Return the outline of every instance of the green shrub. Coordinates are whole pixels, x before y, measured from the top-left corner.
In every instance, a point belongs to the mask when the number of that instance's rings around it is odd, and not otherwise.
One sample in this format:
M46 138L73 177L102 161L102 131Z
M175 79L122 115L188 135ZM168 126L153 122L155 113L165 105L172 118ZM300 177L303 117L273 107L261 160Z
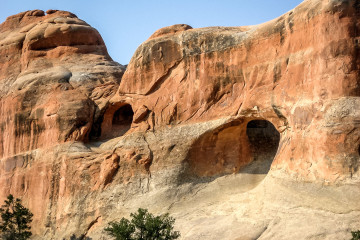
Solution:
M352 231L351 234L352 232L352 239L350 240L360 240L360 230L356 231Z
M76 236L76 234L74 234L70 236L69 240L92 240L92 238L86 237L84 235ZM62 240L66 240L64 237Z
M5 204L0 208L1 220L0 227L1 235L2 239L9 240L24 240L29 239L32 234L30 231L31 228L29 224L31 223L33 215L29 210L22 205L20 199L14 199L13 195L10 194L5 201Z
M164 214L159 216L155 216L149 212L145 209L139 208L137 213L133 213L130 215L132 218L130 222L128 219L123 218L118 222L110 222L108 227L104 231L109 235L113 237L117 240L171 240L180 238L180 233L177 231L173 231L173 227L175 219L169 216L169 214Z

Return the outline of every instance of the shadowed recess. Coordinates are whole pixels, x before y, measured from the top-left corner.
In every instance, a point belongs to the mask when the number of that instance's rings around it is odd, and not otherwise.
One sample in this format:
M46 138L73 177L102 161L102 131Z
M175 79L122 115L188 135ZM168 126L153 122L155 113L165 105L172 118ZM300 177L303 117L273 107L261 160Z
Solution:
M134 113L130 104L124 103L119 103L108 107L104 113L104 114L99 117L97 122L93 127L91 137L92 140L100 140L109 139L121 136L125 134L131 127L132 122Z
M206 133L193 143L189 153L188 160L189 165L188 174L203 177L218 176L235 173L245 173L257 175L266 175L269 171L277 151L279 145L280 135L272 123L266 120L244 120L231 122L211 131Z
M280 135L272 123L266 120L253 120L247 123L246 133L250 146L250 152L252 156L251 165L248 166L248 169L244 169L245 172L247 172L251 169L251 173L252 172L259 174L267 174L269 171L278 149L280 139ZM249 168L253 166L254 168Z
M112 130L122 135L129 130L132 122L134 113L130 105L128 104L124 106L119 108L120 109L116 110L113 116L112 123Z

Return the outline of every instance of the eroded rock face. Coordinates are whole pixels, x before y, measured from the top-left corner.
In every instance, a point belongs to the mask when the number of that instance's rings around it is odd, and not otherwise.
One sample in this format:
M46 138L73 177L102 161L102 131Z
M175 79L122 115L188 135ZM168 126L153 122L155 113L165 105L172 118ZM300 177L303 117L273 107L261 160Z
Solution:
M145 102L147 108L152 111L155 126L172 125L206 121L228 117L237 120L247 121L255 119L264 119L273 123L282 134L279 152L275 161L276 168L283 169L302 178L312 181L322 179L333 181L346 178L355 173L353 168L357 163L348 159L359 158L356 125L356 119L344 121L340 113L335 113L331 121L327 116L331 109L344 109L340 104L350 99L354 101L359 94L357 51L357 12L355 4L338 1L306 1L296 9L270 22L247 28L217 28L191 29L169 36L151 38L140 46L131 61L120 85L118 97L113 100L126 99L133 104L134 109Z
M7 19L1 26L1 36L0 49L2 58L0 63L1 71L1 113L0 157L8 157L26 151L54 145L65 141L74 140L84 141L88 138L94 118L104 109L119 83L124 70L122 66L112 61L108 55L103 40L97 31L71 13L51 10L47 15L42 11L36 10L18 14Z
M215 27L194 29L184 23L159 29L137 49L127 68L112 61L98 32L70 12L50 10L46 14L41 10L30 11L9 17L0 27L0 187L0 201L10 193L21 197L34 214L34 239L63 239L74 234L99 239L108 221L117 220L142 206L155 213L170 212L177 220L176 227L181 231L183 239L286 239L290 236L300 239L341 239L352 230L360 228L360 207L358 200L360 196L359 149L360 143L359 110L359 4L355 1L307 0L293 10L270 22L250 27Z
M49 157L35 155L36 149L51 149L56 145L68 141L88 141L91 134L92 127L109 103L110 99L117 89L124 71L124 67L111 60L101 37L97 31L71 13L57 10L48 11L46 16L43 11L37 10L22 13L8 18L0 27L0 109L1 113L0 120L0 155L2 168L1 175L1 199L10 192L18 192L28 196L35 215L35 222L39 219L45 220L47 214L44 208L53 194L48 190L53 184L54 170L55 166ZM15 171L20 167L27 169L26 165L31 168L21 172Z

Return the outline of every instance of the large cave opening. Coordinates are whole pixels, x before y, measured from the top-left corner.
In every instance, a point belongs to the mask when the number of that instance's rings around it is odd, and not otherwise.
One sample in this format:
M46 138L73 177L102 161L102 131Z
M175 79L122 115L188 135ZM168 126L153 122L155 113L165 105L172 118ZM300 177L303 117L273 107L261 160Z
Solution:
M231 122L207 132L196 140L192 145L187 157L188 167L186 171L188 176L193 176L197 178L210 178L231 174L242 174L248 176L246 181L252 182L252 178L261 179L266 176L276 155L280 139L280 134L270 121L259 119L251 120L245 119Z

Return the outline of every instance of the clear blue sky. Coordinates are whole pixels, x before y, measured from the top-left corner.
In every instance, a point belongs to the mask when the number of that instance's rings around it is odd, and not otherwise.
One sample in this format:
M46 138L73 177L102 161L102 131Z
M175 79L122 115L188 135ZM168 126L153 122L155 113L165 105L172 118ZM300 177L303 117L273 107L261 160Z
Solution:
M49 9L53 9L66 10L75 13L80 19L84 20L98 30L102 36L107 46L109 53L114 60L122 64L127 64L138 46L150 36L153 32L162 27L180 23L188 24L195 28L211 26L238 26L253 25L268 21L281 15L292 9L302 2L302 0L183 0L179 1L169 0L82 0L0 0L0 22L5 21L6 17L12 15L28 10L40 9L45 11Z

